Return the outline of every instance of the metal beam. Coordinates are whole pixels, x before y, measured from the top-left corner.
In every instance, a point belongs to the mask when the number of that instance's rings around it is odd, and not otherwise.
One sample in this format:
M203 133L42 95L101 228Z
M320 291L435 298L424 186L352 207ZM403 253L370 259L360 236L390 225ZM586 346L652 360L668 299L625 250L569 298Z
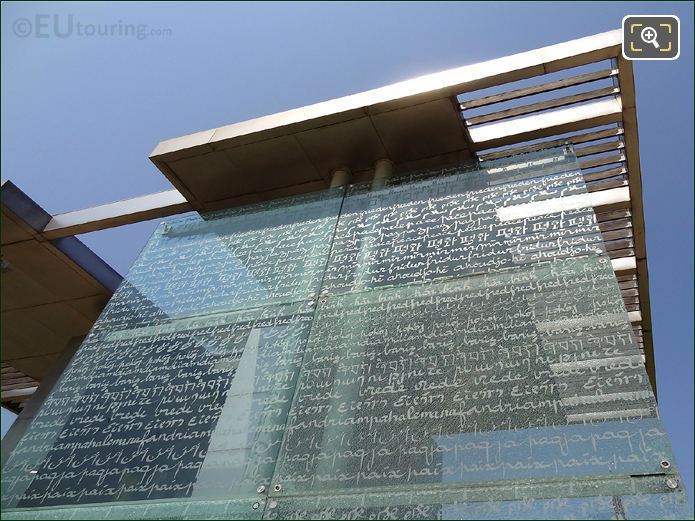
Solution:
M76 211L54 215L43 230L43 234L46 238L51 239L86 233L187 212L192 210L191 206L176 189L147 195Z
M619 187L598 192L578 194L502 207L497 209L497 217L502 222L545 215L575 209L592 207L598 212L613 209L618 205L627 205L630 201L629 187Z
M27 396L31 396L38 389L37 385L32 387L19 389L9 390L2 393L3 400L7 400L7 399L20 397Z
M478 158L482 161L496 159L529 152L538 151L543 149L561 146L567 143L577 144L590 142L622 135L625 131L620 127L613 128L574 135L557 139L530 144L482 154L478 154ZM580 149L575 149L578 155Z
M496 122L469 129L476 150L484 150L512 144L590 128L620 121L622 114L622 104L619 96L577 106Z
M631 274L635 272L637 265L636 260L634 256L630 257L624 257L613 259L611 261L612 266L617 275Z
M577 157L584 157L612 151L616 150L620 150L624 148L624 142L617 140L607 142L594 145L577 148L575 148L575 152Z
M538 85L514 90L463 102L459 105L461 110L466 110L517 99L529 96L583 84L611 77L618 74L618 69L610 69L589 73Z
M627 173L626 167L619 166L617 167L611 168L593 172L583 173L584 181L589 182L596 181L609 178L623 175Z
M500 121L523 115L546 111L555 108L578 104L582 102L603 98L619 94L619 89L615 87L604 88L563 97L543 101L527 105L524 105L482 115L466 118L466 123L471 126Z
M657 393L652 331L651 310L649 295L649 279L646 255L646 243L641 174L634 79L632 62L619 55L617 59L619 71L618 80L620 87L623 92L622 115L623 126L625 131L625 150L629 187L632 200L631 204L634 232L635 251L637 264L638 285L641 297L640 302L646 359L646 369L656 397Z
M582 170L604 166L617 163L621 163L625 161L625 156L621 153L617 153L619 154L615 154L597 157L582 161L579 162L579 166Z

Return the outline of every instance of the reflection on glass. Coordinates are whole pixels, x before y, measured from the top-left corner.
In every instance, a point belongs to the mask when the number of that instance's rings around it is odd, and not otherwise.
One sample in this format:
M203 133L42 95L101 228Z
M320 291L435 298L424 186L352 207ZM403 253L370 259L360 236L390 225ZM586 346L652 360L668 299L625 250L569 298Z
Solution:
M460 166L399 177L377 186L359 185L165 223L159 227L3 469L4 516L192 518L398 518L643 519L688 514L686 499L621 295L574 153L563 148L477 165Z
M172 499L212 500L256 497L259 485L269 487L314 310L307 305L310 293L318 292L342 198L342 190L334 190L251 207L162 223L123 282L6 465L3 474L3 507L23 508ZM254 502L244 501L245 515Z

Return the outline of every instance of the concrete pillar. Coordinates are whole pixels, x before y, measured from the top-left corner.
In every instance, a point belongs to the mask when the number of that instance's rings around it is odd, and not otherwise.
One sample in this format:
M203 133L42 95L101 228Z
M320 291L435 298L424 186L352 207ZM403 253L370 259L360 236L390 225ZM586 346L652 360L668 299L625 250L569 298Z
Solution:
M386 184L387 179L393 176L395 170L395 166L392 160L385 158L383 158L376 161L374 169L374 177L373 179L372 188L377 188L382 186Z
M345 167L341 167L333 171L331 179L330 187L332 188L349 185L350 180L351 176L351 172L349 168Z

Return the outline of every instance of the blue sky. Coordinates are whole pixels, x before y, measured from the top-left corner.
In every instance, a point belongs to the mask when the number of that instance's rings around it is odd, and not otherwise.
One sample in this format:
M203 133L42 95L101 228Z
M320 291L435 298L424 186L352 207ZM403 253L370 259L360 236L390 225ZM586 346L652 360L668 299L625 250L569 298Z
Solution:
M170 188L163 175L148 161L149 152L162 140L369 89L423 74L502 56L616 28L626 14L677 14L682 21L681 56L676 62L635 62L635 69L652 306L660 410L692 500L693 479L693 4L661 2L579 3L449 3L207 4L104 4L82 3L2 3L2 173L53 214ZM81 240L124 275L157 223L151 222L81 236ZM63 32L72 14L73 34L61 39L46 28L49 38L22 37L21 18L36 22L36 15L58 15ZM77 23L114 25L113 36L76 35ZM124 34L129 24L140 26L144 39ZM9 422L3 410L3 435Z

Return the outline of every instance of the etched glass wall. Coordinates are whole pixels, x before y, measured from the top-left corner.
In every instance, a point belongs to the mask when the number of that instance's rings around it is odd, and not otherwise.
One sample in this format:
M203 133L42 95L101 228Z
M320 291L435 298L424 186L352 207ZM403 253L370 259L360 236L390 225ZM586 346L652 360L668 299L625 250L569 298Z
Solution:
M687 502L608 255L572 150L558 149L470 167L464 166L400 177L378 186L360 185L161 224L3 469L3 513L14 517L291 518L452 518L456 519L541 518L643 519L689 516Z

